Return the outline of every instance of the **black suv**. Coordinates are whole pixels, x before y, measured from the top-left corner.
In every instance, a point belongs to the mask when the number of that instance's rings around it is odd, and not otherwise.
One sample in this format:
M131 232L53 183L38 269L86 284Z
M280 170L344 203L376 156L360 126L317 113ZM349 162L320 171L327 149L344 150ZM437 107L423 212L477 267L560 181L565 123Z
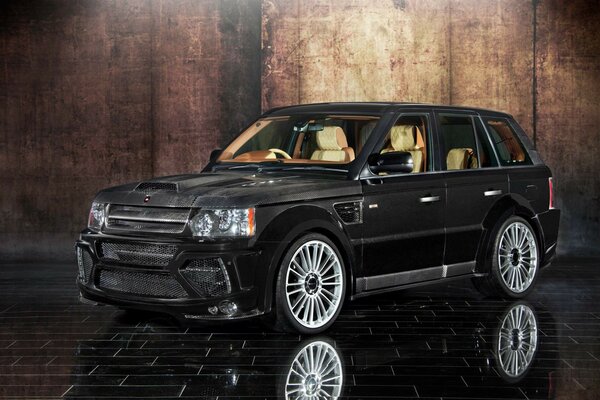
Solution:
M391 103L326 103L271 109L245 130L223 150L215 150L202 173L162 177L99 191L91 207L88 226L76 244L81 298L126 308L163 311L182 318L209 320L245 318L262 315L277 329L317 334L333 324L345 300L408 287L467 277L485 294L515 298L525 297L532 289L541 269L549 264L555 253L560 212L553 207L552 175L512 116L494 111L460 107Z

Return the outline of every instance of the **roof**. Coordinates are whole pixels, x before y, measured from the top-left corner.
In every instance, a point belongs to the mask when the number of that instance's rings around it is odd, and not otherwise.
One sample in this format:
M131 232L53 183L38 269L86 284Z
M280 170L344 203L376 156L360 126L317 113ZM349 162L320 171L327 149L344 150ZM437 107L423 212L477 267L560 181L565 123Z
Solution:
M509 114L495 110L464 106L446 105L404 102L331 102L327 103L321 103L303 104L274 108L264 114L274 116L280 115L314 113L357 113L380 114L391 111L414 110L432 110L469 111L481 114L508 117L512 117Z

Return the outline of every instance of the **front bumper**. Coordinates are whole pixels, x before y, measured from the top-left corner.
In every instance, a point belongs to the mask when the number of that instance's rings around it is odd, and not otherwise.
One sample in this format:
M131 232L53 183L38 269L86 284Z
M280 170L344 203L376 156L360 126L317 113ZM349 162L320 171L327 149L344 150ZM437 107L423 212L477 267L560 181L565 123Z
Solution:
M168 313L178 318L205 320L221 320L246 318L263 314L264 310L260 309L259 294L261 288L257 287L261 279L264 262L261 250L244 248L239 243L227 242L212 244L178 240L155 240L147 238L116 236L96 233L85 230L76 244L79 269L78 285L82 298L90 301L128 308Z

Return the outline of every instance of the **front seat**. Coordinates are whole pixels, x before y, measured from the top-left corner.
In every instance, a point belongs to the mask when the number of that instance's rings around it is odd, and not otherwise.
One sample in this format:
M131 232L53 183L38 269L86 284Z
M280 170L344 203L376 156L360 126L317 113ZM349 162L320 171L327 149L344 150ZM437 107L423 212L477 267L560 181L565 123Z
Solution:
M337 126L327 126L321 131L316 133L316 138L318 149L313 152L310 159L313 160L343 162L349 162L353 161L355 157L354 150L350 147L348 147L346 136L343 129Z
M414 166L412 172L421 172L423 163L423 152L417 145L415 137L415 129L417 133L419 133L418 128L414 125L396 125L392 127L390 134L390 146L380 152L384 153L396 151L409 152L412 157Z
M472 149L470 148L452 148L448 153L446 158L447 166L447 170L454 170L471 169L478 168L477 158L476 158Z

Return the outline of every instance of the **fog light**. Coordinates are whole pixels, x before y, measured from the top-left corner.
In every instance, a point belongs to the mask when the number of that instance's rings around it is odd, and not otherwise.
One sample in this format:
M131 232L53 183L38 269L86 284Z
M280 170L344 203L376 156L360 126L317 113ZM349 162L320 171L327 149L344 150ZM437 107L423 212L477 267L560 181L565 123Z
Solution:
M234 315L237 311L237 305L233 302L226 300L225 300L219 303L219 309L222 313L227 315L230 316Z
M76 250L77 258L79 273L79 277L81 281L85 281L85 273L83 260L83 256L81 248L77 247Z
M217 306L212 306L208 307L208 310L210 314L215 315L217 314L219 310Z

